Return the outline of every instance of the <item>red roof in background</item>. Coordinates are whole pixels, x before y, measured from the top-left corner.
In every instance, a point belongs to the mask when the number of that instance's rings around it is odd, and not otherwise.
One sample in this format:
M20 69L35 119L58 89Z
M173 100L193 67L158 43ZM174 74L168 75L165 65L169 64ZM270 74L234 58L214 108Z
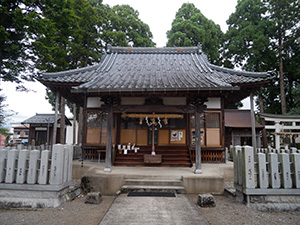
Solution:
M238 128L251 128L251 119L250 115L251 111L249 110L236 110L226 109L225 112L225 127ZM258 128L262 129L264 127L256 121L256 128Z

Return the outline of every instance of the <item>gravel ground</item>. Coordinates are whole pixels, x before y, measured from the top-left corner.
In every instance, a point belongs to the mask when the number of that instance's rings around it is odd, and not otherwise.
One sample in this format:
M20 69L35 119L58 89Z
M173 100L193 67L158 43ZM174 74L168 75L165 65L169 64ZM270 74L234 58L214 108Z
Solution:
M20 209L0 210L0 225L23 225L59 225L63 224L80 225L95 225L99 224L113 202L116 197L114 196L103 196L103 200L100 205L90 204L84 204L85 196L81 196L72 201L63 203L58 207L54 208L40 209Z
M242 224L245 225L259 225L263 224L265 225L269 224L276 225L295 225L300 224L300 211L290 212L263 212L248 208L247 206L234 200L224 196L215 196L216 202L216 207L212 208L202 208L197 206L199 209L202 214L211 225L227 224L238 225ZM197 195L188 195L189 198L197 205Z
M73 201L64 203L60 206L56 208L42 209L38 209L34 210L30 209L22 209L0 210L0 225L17 224L33 225L40 224L48 225L63 224L70 224L75 225L79 224L90 225L98 225L114 201L116 197L112 196L103 196L103 201L98 205L84 204L84 197L79 197ZM216 208L201 208L196 205L198 195L187 195L195 204L207 221L212 225L227 224L249 224L253 225L258 224L272 224L277 225L288 224L295 225L300 224L300 211L294 212L262 212L247 208L244 204L235 201L224 196L215 196L216 200Z

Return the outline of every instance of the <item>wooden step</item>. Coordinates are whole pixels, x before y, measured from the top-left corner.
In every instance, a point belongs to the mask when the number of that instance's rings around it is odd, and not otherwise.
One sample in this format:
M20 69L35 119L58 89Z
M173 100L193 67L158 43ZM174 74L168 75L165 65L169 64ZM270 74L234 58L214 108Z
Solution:
M191 165L189 152L186 148L185 146L156 146L155 151L156 155L162 155L162 163L158 164L148 165L150 164L144 164L144 155L147 154L151 154L152 150L152 146L144 146L136 153L134 153L134 151L129 150L127 154L126 155L117 153L114 165L117 166L159 166L166 167L164 166L171 167L190 167Z

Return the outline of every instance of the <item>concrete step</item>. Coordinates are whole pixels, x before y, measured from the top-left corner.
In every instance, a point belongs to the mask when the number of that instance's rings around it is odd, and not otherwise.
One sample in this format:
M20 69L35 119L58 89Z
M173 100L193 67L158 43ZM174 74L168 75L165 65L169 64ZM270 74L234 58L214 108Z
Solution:
M124 185L139 185L156 186L182 186L183 182L182 180L172 179L154 179L150 178L152 179L125 179L124 181Z
M184 187L182 186L160 186L162 185L157 186L149 185L151 186L145 185L123 185L121 189L122 194L123 193L134 192L169 192L181 194L185 194L186 192Z

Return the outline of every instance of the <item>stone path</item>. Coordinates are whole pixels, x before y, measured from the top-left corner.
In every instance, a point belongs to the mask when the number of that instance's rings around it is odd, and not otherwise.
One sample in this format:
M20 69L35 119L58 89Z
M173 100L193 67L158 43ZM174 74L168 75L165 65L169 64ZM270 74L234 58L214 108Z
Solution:
M114 225L118 224L127 225L159 225L163 224L166 225L170 224L174 225L178 224L179 225L185 224L186 225L195 225L193 224L202 225L208 225L208 223L198 210L196 205L188 199L185 195L177 194L176 197L127 197L127 194L122 194L116 198L113 204L107 213L104 217L100 225Z

